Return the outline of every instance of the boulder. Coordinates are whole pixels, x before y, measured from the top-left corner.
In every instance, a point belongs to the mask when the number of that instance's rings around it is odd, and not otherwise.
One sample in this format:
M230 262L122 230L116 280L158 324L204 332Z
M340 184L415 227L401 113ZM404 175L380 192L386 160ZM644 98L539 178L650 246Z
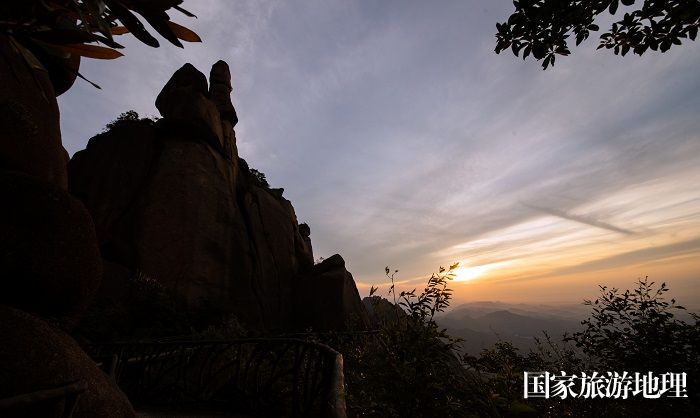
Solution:
M354 329L368 329L370 325L370 320L366 309L361 300L351 273L346 270L345 262L341 256L336 254L315 265L311 271L300 277L295 284L295 318L297 328L302 330L311 329L315 331L332 331Z
M177 70L165 85L157 97L155 104L163 117L169 116L173 116L169 111L170 107L173 103L182 101L182 97L179 89L186 89L192 92L206 95L208 91L208 83L205 75L194 67L192 64L187 63Z
M84 381L87 385L87 389L80 397L73 415L74 418L90 417L119 418L135 417L134 411L126 397L122 393L83 351L73 339L60 330L36 317L22 311L6 306L0 305L0 332L4 342L0 346L0 398L7 398L36 391L53 388L77 381ZM2 411L2 417L59 417L55 404L40 404L31 408Z
M62 145L59 121L59 111L55 95L48 72L31 52L6 35L0 35L0 96L0 170L9 170L22 172L64 189L67 189L67 169L68 155Z
M0 303L31 311L45 317L55 317L65 319L67 324L74 323L86 309L99 285L102 271L101 260L92 219L83 204L62 189L21 173L0 171L0 195L4 196L0 211Z
M185 131L202 139L212 144L216 149L224 149L224 137L220 114L215 103L210 100L207 81L205 75L188 63L174 73L157 97L155 105L161 114L171 126L172 131L176 134Z

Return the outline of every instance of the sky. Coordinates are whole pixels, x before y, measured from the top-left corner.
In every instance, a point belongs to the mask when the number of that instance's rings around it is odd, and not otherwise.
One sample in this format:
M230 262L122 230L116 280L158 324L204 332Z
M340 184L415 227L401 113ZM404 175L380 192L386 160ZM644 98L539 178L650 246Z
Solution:
M162 40L160 49L149 48L127 35L120 38L126 56L107 62L84 59L80 73L103 87L100 91L81 81L59 99L64 147L73 154L120 113L133 108L143 116L158 115L153 100L172 73L188 61L207 75L212 64L222 58L229 63L233 76L233 99L240 121L236 128L240 156L266 175L272 187L283 187L300 221L309 223L316 259L340 253L364 295L372 284L388 290L384 267L390 266L402 288L420 287L441 266L461 262L453 287L456 301L495 300L510 302L569 303L596 296L599 284L629 289L640 276L667 283L680 302L700 307L700 76L700 43L689 43L663 54L619 57L606 50L597 51L595 36L544 72L536 61L519 59L508 53L495 54L495 23L506 20L513 8L511 0L400 1L352 0L186 0L183 6L198 16L195 20L173 11L171 19L196 31L204 42L179 49Z

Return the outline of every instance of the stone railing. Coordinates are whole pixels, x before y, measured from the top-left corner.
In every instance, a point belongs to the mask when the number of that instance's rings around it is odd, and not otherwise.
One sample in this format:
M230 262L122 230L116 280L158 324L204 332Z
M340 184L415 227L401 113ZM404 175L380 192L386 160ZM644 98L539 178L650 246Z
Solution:
M246 339L219 341L179 341L100 344L85 347L90 356L108 373L126 394L137 410L174 415L181 413L206 413L210 412L244 414L248 416L325 417L346 418L342 355L326 345L297 339L277 338L273 339Z

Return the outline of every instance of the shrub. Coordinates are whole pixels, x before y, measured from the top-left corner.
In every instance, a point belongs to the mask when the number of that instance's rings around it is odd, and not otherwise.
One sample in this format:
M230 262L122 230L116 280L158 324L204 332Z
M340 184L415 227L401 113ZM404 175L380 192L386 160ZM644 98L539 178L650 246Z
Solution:
M251 168L245 159L239 157L238 160L240 173L251 182L261 188L268 190L271 188L266 178L266 175L262 172L253 168Z
M392 283L388 295L394 302L373 295L377 289L372 287L371 296L373 316L378 327L375 333L365 338L346 340L337 347L345 356L346 383L348 388L348 410L352 416L413 417L452 417L483 416L483 403L475 393L475 386L472 378L461 365L457 352L459 341L451 337L434 322L434 315L448 306L452 291L447 286L453 275L454 265L448 269L440 268L439 273L432 275L423 291L419 293L414 290L397 294L395 289L394 274L387 268L386 273Z
M700 322L697 314L690 314L692 322L688 323L678 319L674 313L686 310L673 299L667 301L664 296L669 290L664 282L659 286L645 278L637 282L636 289L623 291L600 286L601 295L593 301L584 301L592 310L590 317L582 322L584 329L570 335L565 334L562 343L556 343L545 334L545 339L537 341L537 349L525 355L521 354L509 342L501 342L491 349L485 350L477 357L466 356L464 361L479 374L499 414L516 415L523 413L536 413L542 416L697 416L699 411L697 380L700 367ZM564 400L557 398L523 400L523 375L524 371L547 371L557 373L563 371L570 375L585 372L590 376L592 372L641 372L645 373L686 372L688 377L687 386L688 398L676 399L672 398L646 399L635 397L628 399L593 399L571 398Z
M250 169L250 172L255 181L259 184L258 185L264 188L269 189L270 187L269 183L267 182L265 174L255 169Z
M700 332L698 315L690 313L696 324L690 324L677 319L675 313L686 310L683 306L677 305L675 299L668 301L663 296L669 289L664 282L657 288L646 278L638 281L635 289L622 292L615 288L611 289L600 285L601 296L594 301L587 300L583 303L592 307L591 316L582 322L584 329L565 337L565 341L572 341L601 366L613 370L666 372L671 371L681 372L696 367L700 356Z
M129 110L122 113L114 120L106 124L102 132L108 132L115 128L119 126L127 123L138 122L148 122L153 123L159 118L153 117L149 117L141 118L137 112L133 110Z

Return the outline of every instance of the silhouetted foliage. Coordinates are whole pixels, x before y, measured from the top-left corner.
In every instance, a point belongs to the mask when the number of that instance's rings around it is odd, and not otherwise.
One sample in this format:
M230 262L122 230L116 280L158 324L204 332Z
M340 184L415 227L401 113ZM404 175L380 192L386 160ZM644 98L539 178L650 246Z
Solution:
M700 374L700 316L690 312L691 323L677 319L675 314L686 309L682 306L677 305L675 299L666 300L664 296L669 289L664 282L657 286L646 278L638 281L635 289L622 292L615 288L600 287L601 296L594 301L586 300L585 304L592 307L591 317L583 321L584 329L565 337L565 341L571 341L589 357L598 370L612 370L644 373L648 372L663 373L668 372L687 373L688 379L687 385L689 398L684 399L636 400L629 402L627 411L639 415L689 416L700 413L700 389L697 385Z
M253 177L257 182L260 185L265 188L269 188L270 187L268 182L267 182L265 174L255 169L250 169L250 172Z
M478 415L475 411L484 410L479 404L485 404L478 395L478 391L463 367L457 355L458 340L451 337L434 322L434 315L449 305L451 290L446 286L452 278L455 265L448 269L441 268L439 274L433 274L422 292L413 291L396 293L393 273L387 268L386 272L392 283L388 295L392 302L374 295L377 289L373 288L372 294L374 303L373 317L378 327L376 333L360 339L345 340L335 346L343 353L345 359L348 409L351 416L364 417L462 417Z
M673 300L667 301L663 295L669 290L664 283L658 286L644 278L638 281L635 289L622 291L601 286L601 295L597 300L583 302L592 308L591 316L582 322L584 329L564 337L562 343L555 343L545 333L545 340L537 340L537 350L523 355L508 342L501 342L491 349L485 350L478 356L465 356L465 363L481 375L482 380L500 414L514 415L536 411L540 416L696 416L700 410L698 389L696 384L700 366L698 362L700 346L700 323L697 314L690 314L693 322L689 323L676 319L674 312L685 310ZM568 374L619 372L661 373L672 372L687 373L688 398L645 399L640 397L625 399L593 399L577 398L523 399L523 375L525 371L548 371L555 374L564 371Z
M28 36L56 50L96 58L114 58L106 47L97 49L89 43L98 42L113 48L124 48L115 42L113 36L131 33L142 42L153 47L158 47L159 43L145 28L143 24L133 12L138 13L162 36L174 45L182 47L179 39L187 41L200 41L196 34L171 21L167 11L172 8L190 17L195 16L179 6L183 0L142 0L136 1L114 0L5 0L0 7L0 27L14 36Z
M630 50L640 56L648 50L665 52L675 45L681 45L683 39L695 40L700 24L700 3L696 0L646 0L642 1L628 0L514 0L515 12L503 23L497 23L497 45L495 50L498 54L509 47L517 57L522 50L524 60L530 54L537 60L543 60L542 64L544 69L554 64L556 54L565 56L570 54L568 39L573 36L577 46L600 28L594 23L597 16L606 12L615 15L619 6L638 6L625 13L623 17L615 22L609 30L601 35L598 49L602 48L613 49L615 54L626 55Z
M254 184L264 189L270 190L270 186L268 182L264 173L260 171L250 167L245 159L240 158L238 159L239 165L239 169L242 175L246 177L250 181Z
M137 112L133 110L129 110L122 113L114 120L106 124L102 132L107 132L125 123L145 121L148 122L154 122L158 119L154 117L149 117L141 118Z
M636 289L620 292L617 288L610 289L600 285L601 296L593 301L587 300L585 304L592 307L591 317L583 321L584 329L566 337L566 341L572 341L588 355L595 359L603 366L613 370L644 371L664 372L671 371L681 372L697 366L700 354L700 319L697 314L690 314L696 323L690 324L676 318L674 312L685 311L684 307L676 304L675 299L667 300L663 296L669 290L664 282L656 288L654 283L645 278L638 281Z
M145 20L162 36L175 46L182 47L180 40L191 42L201 42L199 36L193 31L170 20L169 10L174 9L189 17L196 17L191 13L180 7L182 0L141 0L137 1L121 0L3 0L0 4L0 32L9 35L15 47L20 49L31 66L43 66L54 71L48 72L64 71L84 79L94 86L100 88L97 84L91 82L83 77L78 71L77 61L71 62L72 57L82 57L98 59L114 59L124 55L118 50L124 47L114 40L115 36L131 33L142 42L153 47L159 47L159 41L151 35L134 12L138 13ZM32 52L37 59L28 58L27 50Z

